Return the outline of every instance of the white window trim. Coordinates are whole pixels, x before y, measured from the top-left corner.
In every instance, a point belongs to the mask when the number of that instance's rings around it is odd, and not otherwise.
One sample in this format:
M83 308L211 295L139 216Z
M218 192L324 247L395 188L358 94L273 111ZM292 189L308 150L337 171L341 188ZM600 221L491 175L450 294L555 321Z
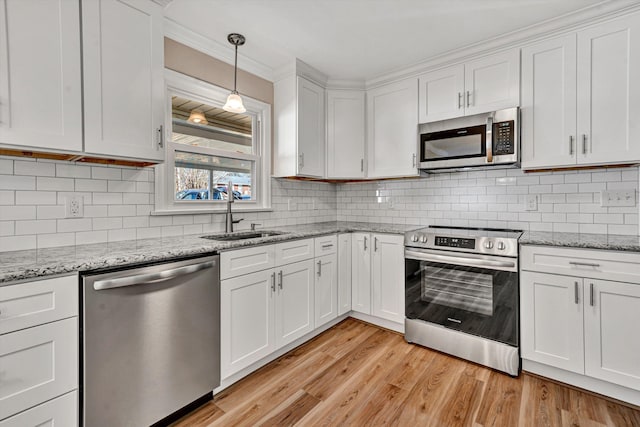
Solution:
M255 187L257 200L245 201L234 203L233 210L237 212L271 211L271 105L242 95L243 101L248 113L253 116L252 135L253 141L257 141L256 150L260 160L256 162L253 181L258 181ZM201 214L226 212L226 201L219 200L190 202L186 201L176 202L173 196L174 178L174 149L171 142L166 142L165 147L165 163L155 166L155 209L150 215ZM174 71L165 69L165 129L164 141L171 141L172 122L171 93L176 93L194 100L198 100L211 105L222 107L230 91L214 85ZM247 158L247 154L235 153L233 158ZM196 146L188 151L199 151ZM229 152L224 153L220 152L227 157Z

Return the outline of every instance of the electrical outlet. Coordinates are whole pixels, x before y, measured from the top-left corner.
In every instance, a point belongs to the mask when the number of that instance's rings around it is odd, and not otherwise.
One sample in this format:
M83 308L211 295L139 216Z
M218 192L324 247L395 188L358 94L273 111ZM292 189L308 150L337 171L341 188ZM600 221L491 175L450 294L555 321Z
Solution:
M632 207L636 206L636 193L635 189L628 189L626 190L605 190L601 191L601 206L606 207Z
M65 199L65 209L66 213L65 218L78 218L83 217L83 196L70 196Z
M528 211L536 211L538 210L537 201L537 195L533 194L531 194L526 196L526 201L525 210Z
M295 211L296 209L296 204L294 200L292 199L287 199L287 207L288 211Z
M319 203L318 199L314 198L312 200L312 209L314 210L318 210L319 208Z

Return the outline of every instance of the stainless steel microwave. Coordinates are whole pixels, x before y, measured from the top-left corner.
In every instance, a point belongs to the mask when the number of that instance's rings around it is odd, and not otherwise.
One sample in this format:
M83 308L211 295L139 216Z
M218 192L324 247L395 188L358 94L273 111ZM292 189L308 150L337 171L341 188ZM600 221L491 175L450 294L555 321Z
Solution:
M516 107L477 115L423 124L419 125L420 139L420 169L430 171L483 166L518 166L520 157L519 148L519 109Z

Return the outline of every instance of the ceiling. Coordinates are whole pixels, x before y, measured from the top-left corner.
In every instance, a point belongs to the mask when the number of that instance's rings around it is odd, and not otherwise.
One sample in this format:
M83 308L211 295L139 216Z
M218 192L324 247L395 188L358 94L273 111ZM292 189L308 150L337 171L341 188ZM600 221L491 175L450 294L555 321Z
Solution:
M278 69L297 57L333 79L367 80L417 63L451 50L479 42L597 4L615 2L598 0L174 0L166 7L165 16L183 26L223 46L227 46L226 37L228 33L238 32L246 36L248 42L240 48L239 68L245 56L272 69Z

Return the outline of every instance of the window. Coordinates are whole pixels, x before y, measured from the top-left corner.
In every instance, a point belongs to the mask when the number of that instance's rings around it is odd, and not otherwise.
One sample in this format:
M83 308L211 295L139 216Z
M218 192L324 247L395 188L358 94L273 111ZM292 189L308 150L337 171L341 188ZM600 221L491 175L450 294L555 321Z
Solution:
M238 203L233 210L262 210L270 208L270 105L242 96L247 112L242 114L229 113L222 108L229 91L172 71L167 71L167 128L166 163L156 167L156 213L178 213L213 212L225 209L226 200L231 197Z

